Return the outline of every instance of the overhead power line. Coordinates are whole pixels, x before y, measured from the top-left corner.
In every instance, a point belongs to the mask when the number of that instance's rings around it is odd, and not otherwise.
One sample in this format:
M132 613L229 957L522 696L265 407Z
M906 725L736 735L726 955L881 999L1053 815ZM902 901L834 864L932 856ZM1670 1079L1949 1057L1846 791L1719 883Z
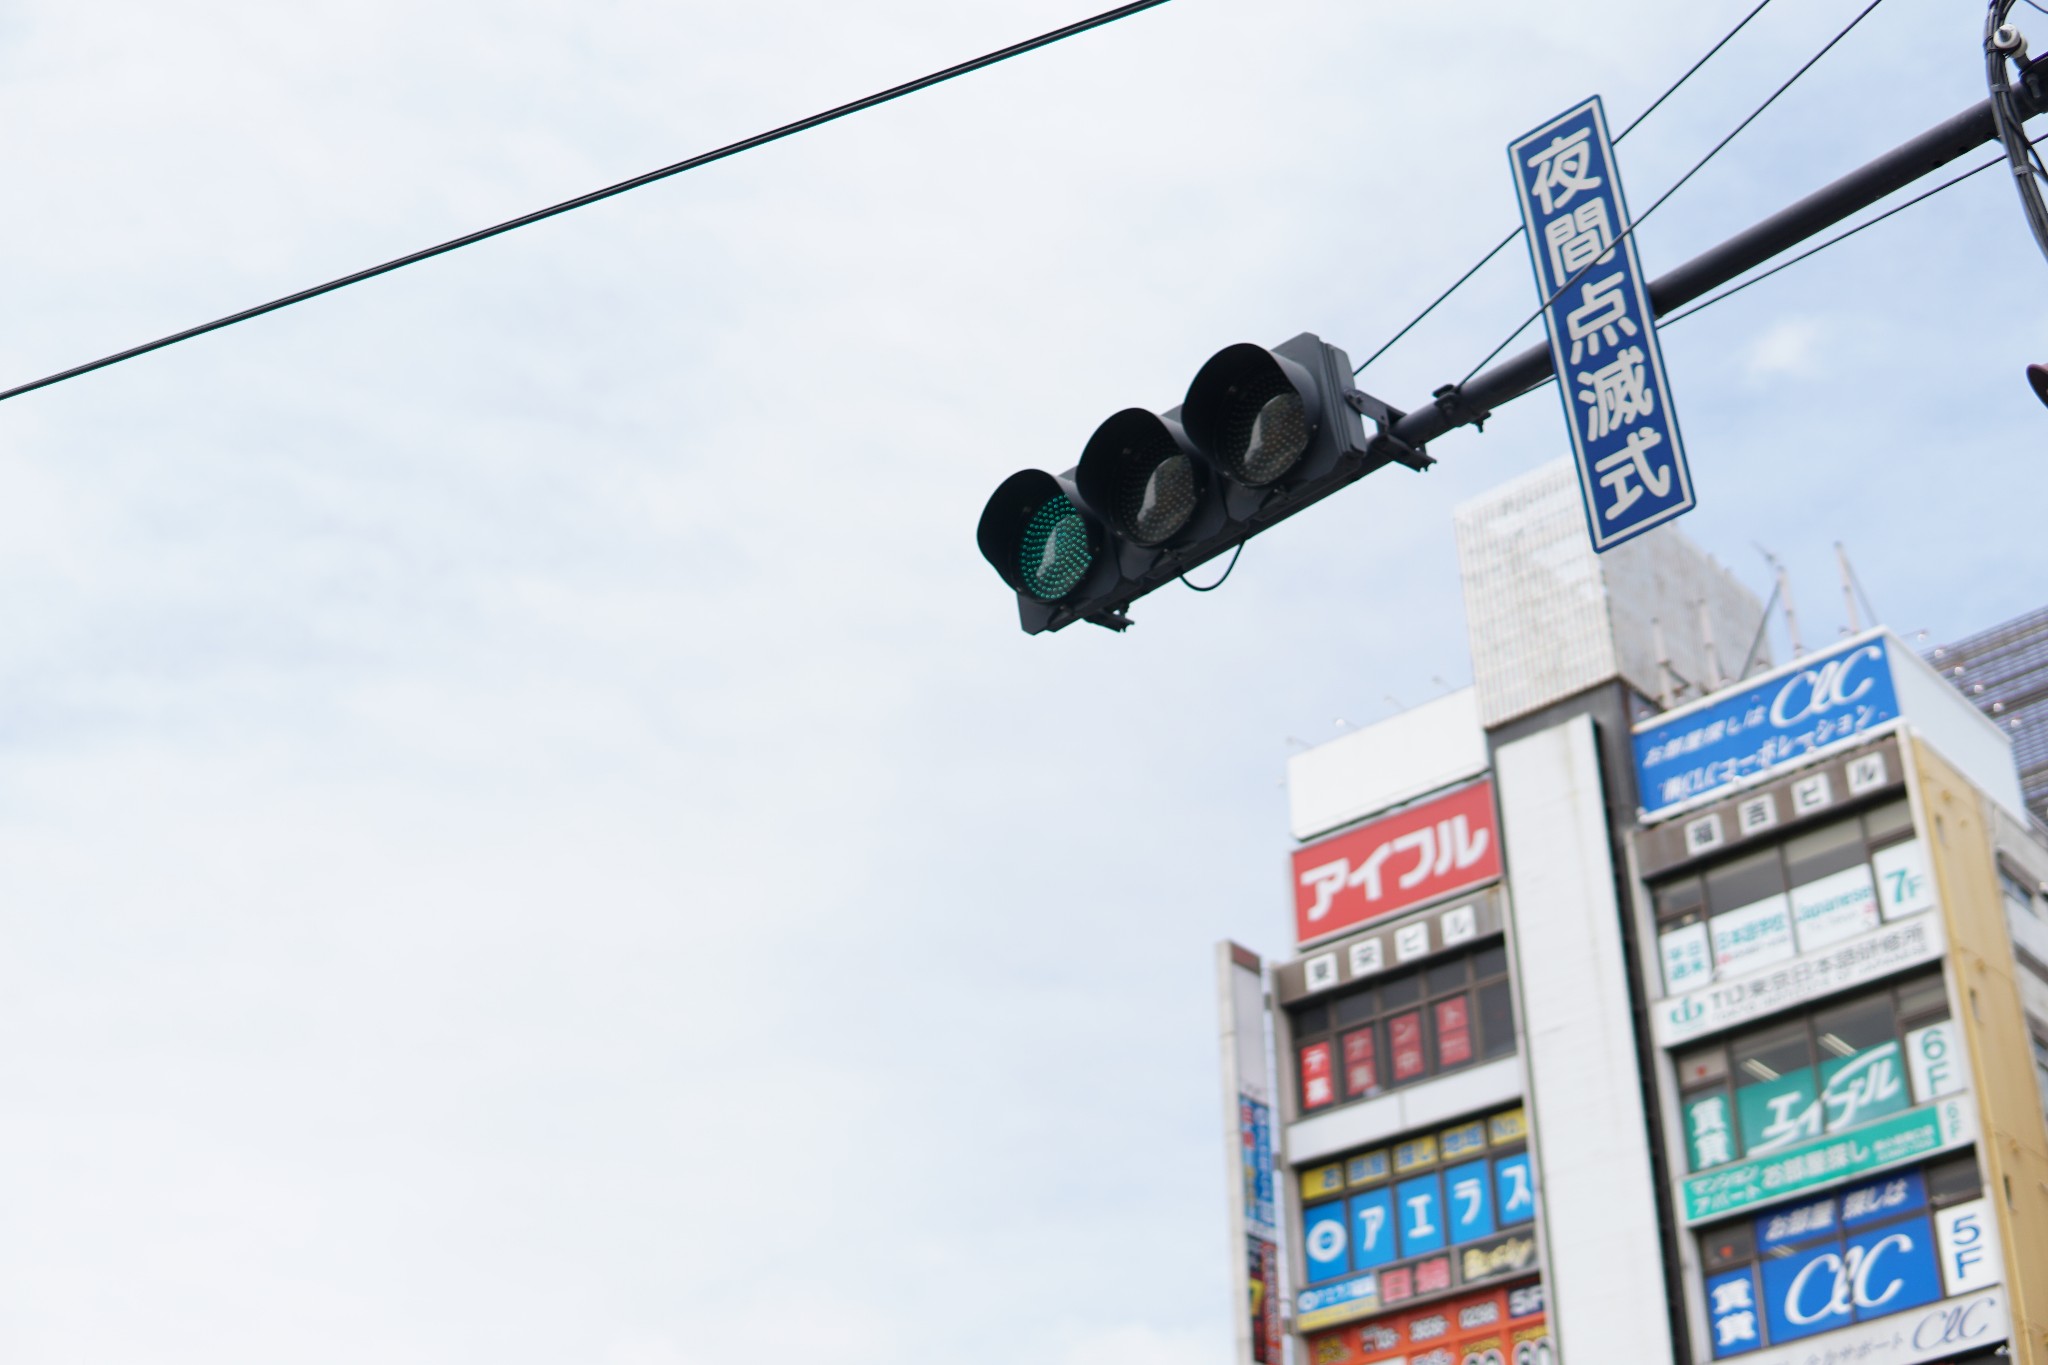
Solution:
M1525 232L1519 225L1419 313L1353 370L1354 378L1404 337L1504 249ZM1746 26L1770 4L1772 0L1760 0L1744 17L1670 85L1615 138L1617 145L1635 130Z
M0 392L0 402L54 385L337 291L656 182L749 151L1070 38L1164 4L1169 0L1134 1L955 65L675 163L417 251L100 358Z
M1694 176L1879 6L1884 0L1871 0L1865 7L1677 180L1642 214L1634 218L1616 237L1617 242L1631 235ZM1521 323L1459 381L1456 387L1461 388L1512 343L1560 297L1599 264L1595 262L1582 268L1542 302L1536 311Z
M1770 277L1868 229L1899 213L2002 163L2002 156L1980 164L1929 189L1770 268L1658 321L1661 330L1694 315ZM2033 140L2032 146L2048 139L2048 133Z

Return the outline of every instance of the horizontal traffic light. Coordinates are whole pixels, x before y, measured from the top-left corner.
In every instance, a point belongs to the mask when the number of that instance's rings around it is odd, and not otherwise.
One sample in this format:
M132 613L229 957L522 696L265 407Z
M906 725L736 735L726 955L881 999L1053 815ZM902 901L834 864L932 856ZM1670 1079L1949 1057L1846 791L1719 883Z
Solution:
M1376 468L1395 461L1420 471L1433 461L1393 438L1390 427L1403 415L1355 389L1345 353L1308 333L1271 349L1240 343L1216 353L1196 374L1181 405L1163 412L1126 408L1104 421L1085 444L1077 466L1060 476L1029 469L1006 478L985 506L976 535L982 554L1016 593L1022 627L1031 634L1085 620L1119 631L1129 625L1128 604Z

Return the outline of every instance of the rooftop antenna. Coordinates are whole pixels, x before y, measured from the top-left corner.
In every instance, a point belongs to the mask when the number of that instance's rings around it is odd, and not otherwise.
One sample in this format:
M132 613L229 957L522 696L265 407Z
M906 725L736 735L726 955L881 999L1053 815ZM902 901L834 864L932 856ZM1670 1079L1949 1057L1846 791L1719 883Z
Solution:
M1748 677L1752 669L1759 661L1767 641L1768 628L1772 606L1778 602L1783 586L1782 577L1780 583L1774 586L1771 594L1763 606L1758 627L1738 674L1738 679ZM1763 551L1768 561L1772 558L1768 551Z
M1704 648L1708 679L1708 691L1718 691L1725 681L1713 634L1711 620L1707 602L1703 597L1697 604L1697 615Z
M1834 543L1848 624L1846 634L1859 634L1862 628L1855 598L1852 573L1844 545L1838 541Z
M1790 586L1788 569L1775 555L1760 545L1755 545L1774 571L1776 579L1776 596L1781 605L1785 619L1791 656L1796 659L1804 653Z
M1873 626L1881 624L1881 616L1876 611L1855 573L1843 545L1838 542L1836 548L1844 579L1845 598L1853 591L1854 598L1861 601L1863 610ZM1850 605L1850 616L1853 631L1859 628L1854 624L1857 619L1854 601Z
M1671 667L1668 648L1660 619L1653 618L1652 623L1653 642L1656 654L1658 677L1658 697L1660 708L1667 710L1674 704Z

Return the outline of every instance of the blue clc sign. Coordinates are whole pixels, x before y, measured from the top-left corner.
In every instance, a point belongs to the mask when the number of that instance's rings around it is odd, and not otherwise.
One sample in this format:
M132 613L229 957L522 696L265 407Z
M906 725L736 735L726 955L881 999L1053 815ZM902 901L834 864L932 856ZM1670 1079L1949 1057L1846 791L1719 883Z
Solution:
M1692 509L1695 501L1636 244L1628 224L1618 171L1599 99L1594 97L1514 141L1509 153L1552 353L1571 436L1593 547L1602 552Z
M1667 717L1658 717L1637 728L1633 740L1639 803L1648 816L1756 776L1818 750L1853 738L1900 716L1886 639L1879 636L1852 640L1827 653L1778 670L1761 681L1722 694Z
M1922 1216L1766 1261L1761 1266L1771 1341L1779 1343L1930 1303L1942 1296L1930 1220Z

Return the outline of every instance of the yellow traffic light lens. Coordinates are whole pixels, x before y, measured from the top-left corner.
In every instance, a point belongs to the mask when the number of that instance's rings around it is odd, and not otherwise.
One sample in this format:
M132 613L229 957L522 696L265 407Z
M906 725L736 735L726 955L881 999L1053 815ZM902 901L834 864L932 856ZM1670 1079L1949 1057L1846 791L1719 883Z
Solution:
M1243 451L1236 460L1242 481L1255 487L1269 483L1289 471L1309 447L1310 434L1306 411L1298 394L1290 387L1262 402L1242 426L1234 421L1231 435L1233 448ZM1250 407L1248 401L1240 412Z
M1194 461L1185 454L1176 453L1146 469L1136 468L1120 489L1116 516L1140 545L1156 545L1177 533L1193 515L1198 497Z

